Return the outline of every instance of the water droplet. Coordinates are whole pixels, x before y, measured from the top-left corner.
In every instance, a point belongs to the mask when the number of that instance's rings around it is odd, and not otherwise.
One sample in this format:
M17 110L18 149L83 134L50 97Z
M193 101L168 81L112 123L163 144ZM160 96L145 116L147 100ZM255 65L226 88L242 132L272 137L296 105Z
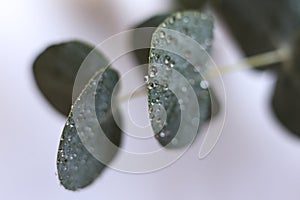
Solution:
M161 26L165 28L166 27L166 23L162 23Z
M150 119L154 119L155 117L156 116L152 113L150 113L149 116Z
M175 62L174 61L170 61L170 66L172 69L175 65Z
M149 83L148 85L148 89L151 90L153 89L153 83Z
M145 75L147 76L144 76L144 82L147 83L149 82L149 76Z
M202 20L206 20L208 17L206 14L202 13L201 14L200 16Z
M169 90L168 85L169 84L164 84L163 87L164 92L165 91Z
M160 132L159 135L162 139L163 138L167 136L166 135L164 132Z
M177 19L181 19L182 18L182 14L181 13L177 13L176 16Z
M188 35L189 31L187 27L185 27L182 29L182 33L186 35Z
M181 99L179 99L178 102L179 104L183 104L183 100Z
M184 23L188 23L189 22L189 18L188 17L184 17L183 20Z
M97 82L95 80L91 82L93 83L90 85L96 86Z
M160 57L160 55L159 54L155 54L154 60L155 58L156 62Z
M164 61L164 62L167 66L169 64L171 59L170 56L165 56Z
M155 48L158 44L159 46L159 40L157 39L155 39L153 45Z
M153 108L151 106L149 109L150 114L152 111L153 113Z
M175 22L176 19L173 15L171 18L170 16L169 23L172 24Z
M66 126L69 126L70 124L68 120L66 123Z
M165 38L165 34L166 35L164 31L160 31L159 36L160 34L160 38Z
M188 89L184 86L180 89L184 92L188 91L186 90Z
M166 70L169 71L173 68L169 65L166 65Z
M169 35L168 35L166 39L167 41L167 43L171 43L173 41L173 37Z
M156 120L157 123L161 123L161 118L159 116Z
M207 81L203 80L200 82L200 87L203 89L208 89L209 85Z
M151 66L150 73L151 74L148 76L153 77L155 76L157 72L157 68L155 66Z

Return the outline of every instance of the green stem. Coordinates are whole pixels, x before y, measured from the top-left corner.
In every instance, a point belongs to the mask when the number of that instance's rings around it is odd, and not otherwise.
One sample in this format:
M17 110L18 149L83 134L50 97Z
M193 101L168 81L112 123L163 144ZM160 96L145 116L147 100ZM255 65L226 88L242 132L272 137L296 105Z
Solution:
M288 48L282 48L276 50L256 55L243 59L234 64L222 66L220 66L215 69L207 71L204 77L212 77L218 74L223 74L234 71L235 70L249 68L256 68L272 64L283 62L289 59L290 53L290 49ZM147 92L146 87L141 87L133 93L129 94L127 94L118 98L118 101L122 102L141 95Z
M209 76L207 77L213 76L217 74L222 74L234 71L235 70L249 68L256 68L272 64L283 62L289 59L290 53L290 52L289 48L282 48L276 50L248 57L237 62L238 63L222 66L220 66L213 70L209 70L205 75Z

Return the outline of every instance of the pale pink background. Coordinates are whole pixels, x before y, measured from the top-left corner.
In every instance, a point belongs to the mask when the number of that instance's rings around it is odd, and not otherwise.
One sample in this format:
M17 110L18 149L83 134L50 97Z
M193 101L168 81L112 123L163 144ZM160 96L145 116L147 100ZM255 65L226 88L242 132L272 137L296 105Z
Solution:
M65 119L51 108L38 91L31 72L31 65L35 56L48 45L59 41L77 38L97 44L110 36L126 29L148 17L168 10L170 1L152 0L112 0L108 1L62 0L12 0L0 2L0 20L1 68L0 89L1 93L0 104L0 199L10 200L21 199L67 200L117 199L140 200L166 199L240 200L280 200L284 199L295 200L300 199L300 142L289 136L273 115L269 103L275 79L271 74L244 70L224 75L227 98L227 116L222 136L212 153L204 160L198 160L199 143L195 144L187 153L172 166L161 171L149 174L137 175L123 173L108 169L102 175L93 185L79 192L69 192L59 185L56 173L55 159L59 138ZM214 57L219 65L234 63L243 55L217 22ZM147 125L147 114L140 111L147 108L145 98L136 99L136 104L141 107L131 111L132 118L140 125ZM127 62L128 67L133 63Z

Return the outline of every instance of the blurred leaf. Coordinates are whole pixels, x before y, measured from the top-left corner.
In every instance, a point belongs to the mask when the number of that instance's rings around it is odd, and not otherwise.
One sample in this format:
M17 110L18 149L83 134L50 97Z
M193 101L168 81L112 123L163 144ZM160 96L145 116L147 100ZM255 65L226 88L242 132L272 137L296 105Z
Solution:
M300 117L300 83L299 79L297 80L293 80L285 74L281 74L277 82L273 96L272 100L272 104L274 112L280 122L290 131L299 137L300 137L300 125L299 121Z
M151 42L152 35L156 27L163 22L163 20L167 18L170 14L165 14L163 15L159 15L152 17L145 21L135 27L136 31L133 32L132 41L133 48L138 62L140 65L148 63L149 54L150 48L146 48L140 49L142 47L148 47ZM139 29L142 28L147 28L145 27L150 27L154 29Z
M222 18L227 24L235 38L245 52L246 56L250 56L266 52L280 48L283 43L290 43L295 31L300 27L300 1L296 0L218 0L212 0L214 6L220 14ZM272 64L274 65L265 66L265 68L256 68L259 69L264 69L272 67L278 67L280 64Z
M113 90L119 78L117 73L113 69L109 69L101 73L100 73L91 80L88 85L76 101L73 106L64 128L59 146L57 158L57 167L59 179L61 183L66 189L73 190L86 187L94 181L110 161L114 158L121 141L121 132L113 118L111 107L111 99ZM107 142L106 137L117 147L112 149ZM103 155L101 161L94 156L99 154ZM100 126L105 135L101 135ZM94 104L92 103L94 98Z
M300 61L299 57L300 51L300 36L298 32L295 38L292 51L291 59L289 63L286 63L285 68L282 68L278 78L272 99L272 104L274 112L278 119L286 128L300 138L300 125L299 121L300 117L300 67Z
M33 71L36 83L43 94L50 103L61 113L67 116L70 111L72 103L72 95L74 82L78 71L82 63L92 50L94 47L78 41L70 41L50 46L39 55L34 62L33 67ZM94 51L88 64L89 69L84 71L84 77L80 77L82 83L79 89L81 91L88 81L100 67L105 67L109 64L106 58L97 51Z
M206 4L208 0L176 0L177 6L178 4L179 9L199 9L199 10Z
M181 147L191 143L204 120L208 118L211 108L211 100L208 88L208 84L201 76L194 66L200 66L203 72L208 58L207 52L210 48L212 44L213 32L213 21L212 17L206 14L193 11L186 11L188 12L176 13L165 20L157 29L153 35L151 45L148 75L148 104L152 128L160 144L168 148ZM185 135L178 134L180 124L181 128L180 131ZM200 112L196 112L199 107Z

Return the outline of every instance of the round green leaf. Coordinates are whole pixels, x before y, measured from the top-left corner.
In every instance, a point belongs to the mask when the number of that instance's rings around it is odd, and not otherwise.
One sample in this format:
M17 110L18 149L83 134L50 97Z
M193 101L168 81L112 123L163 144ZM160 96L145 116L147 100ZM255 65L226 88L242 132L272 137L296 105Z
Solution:
M281 74L276 84L275 90L272 99L272 104L273 110L276 116L281 123L292 133L298 137L300 137L300 125L299 121L300 117L300 81L291 79L290 77L285 74Z
M111 69L107 69L102 73L97 74L92 79L75 102L69 115L62 134L57 156L57 167L59 179L61 183L66 189L75 190L86 187L96 179L106 166L114 157L121 142L121 131L114 120L111 109L112 103L111 99L114 88L119 78L117 72ZM92 149L97 152L92 152L91 148L93 148L91 141L96 142L97 148ZM95 153L103 155L101 160L95 157ZM107 144L109 140L116 148L113 149ZM100 123L101 130L97 129ZM94 100L94 104L90 103Z
M33 66L33 72L35 80L40 90L53 107L57 109L61 113L67 116L70 111L72 103L73 86L76 78L77 73L82 63L94 48L94 47L79 41L70 41L59 44L52 45L42 52L35 60ZM93 59L89 59L90 61L88 70L85 70L85 76L81 76L81 91L96 71L107 66L109 61L98 51L93 51L92 55Z
M172 15L163 22L157 29L153 35L151 45L148 74L147 78L148 86L148 103L152 128L160 144L169 148L178 147L182 147L192 142L198 129L206 118L208 118L211 108L211 101L208 82L199 73L205 71L205 65L208 59L207 51L209 50L212 44L213 34L213 20L211 16L207 14L194 11L188 11L186 12L179 12ZM183 130L184 134L177 134Z
M180 10L181 9L199 9L199 10L206 4L208 0L175 0Z
M135 55L139 64L143 64L148 63L148 59L150 50L150 48L146 48L140 49L140 47L148 47L151 42L152 35L154 31L154 29L145 29L141 30L140 28L151 27L155 28L159 26L169 15L170 14L163 14L165 15L160 15L154 16L148 19L135 27L135 29L139 29L140 31L133 31L132 39L132 43Z

